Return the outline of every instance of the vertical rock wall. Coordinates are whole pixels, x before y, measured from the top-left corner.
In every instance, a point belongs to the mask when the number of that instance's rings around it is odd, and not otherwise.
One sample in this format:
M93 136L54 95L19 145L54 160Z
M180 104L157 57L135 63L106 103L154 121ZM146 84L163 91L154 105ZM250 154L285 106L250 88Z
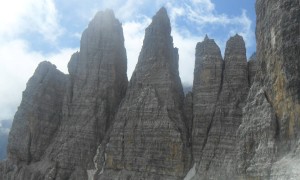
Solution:
M235 177L236 137L236 132L241 122L242 116L242 111L248 92L249 85L248 82L248 72L244 39L240 35L236 35L228 40L226 45L224 61L223 63L219 48L212 40L205 39L201 46L210 47L201 51L197 45L194 88L193 90L194 96L194 108L193 110L194 114L193 125L194 123L193 136L193 152L195 163L197 163L197 169L196 179L205 179L209 178L218 179L230 179ZM214 49L209 46L210 42L214 44ZM196 144L199 144L201 148L197 148ZM216 49L217 54L211 50ZM200 60L200 66L196 64ZM197 68L202 66L202 69ZM202 133L196 133L197 131Z
M42 63L37 69L35 74L31 79L23 95L23 100L18 112L15 117L14 122L9 139L9 158L0 168L5 178L18 179L54 179L58 180L63 179L87 179L89 170L94 168L93 158L96 153L97 147L103 139L113 120L120 102L125 94L128 82L126 73L127 67L126 51L124 45L124 38L121 24L114 16L113 11L107 10L103 12L98 12L82 35L80 50L72 56L68 66L70 75L68 77L59 72L48 63Z
M207 35L203 42L197 44L196 49L196 55L194 75L193 92L193 117L192 138L193 156L196 163L202 158L202 152L207 140L207 136L211 127L214 117L216 110L217 101L218 101L221 90L223 74L223 60L221 55L221 51L213 39L209 39Z
M248 62L248 75L249 85L251 88L252 83L253 84L257 70L258 70L258 65L256 53L253 53Z
M57 70L55 66L47 62L41 63L28 83L18 110L9 136L8 159L0 163L0 179L19 180L25 179L32 180L49 179L53 180L116 179L183 179L189 168L195 163L189 174L194 179L297 179L300 174L300 60L300 1L290 0L256 0L257 22L257 58L254 54L247 63L244 39L238 35L230 38L226 45L224 60L218 47L214 41L206 36L203 42L197 44L196 51L193 92L184 96L178 69L178 49L174 48L169 17L165 9L161 8L153 18L152 22L146 30L144 42L135 71L127 88L127 64L122 28L112 11L98 12L82 35L80 52L74 53L68 65L69 75L65 75Z
M109 137L108 143L102 147L105 147L105 164L103 170L99 169L96 176L100 173L97 179L181 179L185 174L187 168L189 168L188 159L190 155L187 146L187 132L183 116L183 99L184 95L178 70L178 50L173 47L173 41L170 34L171 32L170 22L166 10L162 7L153 18L152 22L146 30L145 37L137 65L130 81L126 95L119 109Z
M49 145L61 122L62 116L62 109L63 99L65 92L65 85L67 81L67 76L57 70L55 66L48 62L41 62L39 65L34 74L27 84L26 90L23 92L23 96L21 104L15 116L11 131L9 136L8 155L9 157L17 162L22 161L28 163L38 161L41 157Z
M51 143L62 121L62 114L63 98L65 94L67 79L67 75L64 74L57 70L55 66L48 62L41 62L37 68L34 74L27 83L26 89L23 93L22 101L15 115L11 130L9 136L9 141L7 150L8 152L8 158L7 162L2 162L0 170L0 179L26 179L30 180L33 176L27 165L35 163L41 160L46 150ZM36 173L35 178L40 178L43 176Z
M300 161L299 141L300 123L300 70L300 49L300 6L299 1L289 0L256 0L257 25L256 29L257 49L257 55L259 70L251 89L243 115L243 122L239 130L239 169L240 173L247 178L266 179L297 179L300 173L300 169L299 165Z
M127 85L127 66L126 51L124 45L124 39L121 24L114 16L113 11L107 10L103 12L98 12L87 28L83 33L81 40L80 52L75 53L72 57L68 66L70 75L67 94L64 101L63 112L63 121L58 132L57 137L52 145L48 150L47 157L52 160L58 163L57 168L56 178L67 178L71 175L72 179L85 179L86 170L94 168L93 158L96 153L97 146L100 144L107 130L111 124L115 113L121 100L125 94ZM83 173L76 174L81 171Z

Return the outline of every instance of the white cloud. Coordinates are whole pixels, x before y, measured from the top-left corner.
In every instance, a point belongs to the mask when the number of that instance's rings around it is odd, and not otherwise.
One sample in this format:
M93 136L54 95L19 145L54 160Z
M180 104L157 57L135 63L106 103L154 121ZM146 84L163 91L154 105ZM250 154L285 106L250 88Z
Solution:
M39 34L46 40L53 42L63 33L63 28L59 25L58 18L58 13L56 10L55 5L53 0L10 0L1 3L0 10L0 24L1 22L0 31L0 43L6 42L6 41L20 36L30 32Z
M186 10L186 15L189 20L199 27L199 32L204 27L210 25L210 26L219 25L229 28L229 34L227 34L227 36L231 36L237 33L243 36L247 47L254 45L255 37L254 33L251 28L252 21L250 19L247 15L247 14L246 10L242 10L242 12L240 16L235 16L231 17L226 14L218 14L215 10L215 5L209 0L192 0L193 3L189 5L190 4L185 4Z
M152 19L146 18L144 18L144 19L138 22L139 21L133 21L125 22L123 25L123 29L125 40L125 44L127 55L127 62L128 60L127 71L128 77L130 78L134 70L138 60L139 53L141 49L143 42L144 35L145 31L145 28L150 24L151 20Z
M191 1L193 5L197 7L197 10L200 10L202 12L210 12L214 10L215 9L215 5L210 1L212 0L193 0Z
M138 8L135 8L141 6L143 3L143 1L132 0L128 0L121 4L123 5L118 9L116 13L117 15L121 15L122 20L123 19L127 19L131 18L132 15L136 13L137 10L138 12Z
M67 63L72 53L76 49L64 49L54 54L49 53L45 54L31 50L28 44L30 43L22 38L29 33L38 34L46 41L55 46L57 38L62 34L64 30L60 25L57 11L53 0L9 0L1 3L0 10L0 73L0 107L1 111L0 116L0 120L7 119L12 119L13 115L16 111L21 99L22 91L25 90L26 83L33 73L40 61L48 60L55 64L62 71L67 72Z
M181 79L184 84L191 85L193 82L193 75L195 55L195 49L197 42L202 41L205 34L211 33L203 30L203 29L208 27L211 28L216 27L220 28L220 26L228 29L227 32L222 39L214 37L209 37L214 39L219 46L222 52L224 52L225 47L227 39L237 33L243 36L247 47L253 46L255 43L255 37L254 33L251 28L252 21L250 19L247 15L245 10L242 10L241 15L231 17L226 14L218 13L215 9L215 4L212 3L211 0L191 0L184 3L178 3L170 2L165 5L168 9L172 25L172 34L174 38L174 43L179 49L179 68ZM184 26L176 21L181 18L186 21L197 29L198 33L191 33L190 26Z
M182 83L182 84L187 85L192 85L193 81L195 57L195 49L197 42L203 39L202 37L199 37L191 35L183 36L177 29L173 29L172 35L174 40L174 46L178 48L179 50L179 71Z
M5 119L11 119L13 114L16 112L17 105L20 104L21 97L22 93L25 89L26 83L33 74L38 64L42 61L47 60L55 64L58 68L67 74L67 67L66 65L72 53L76 51L76 49L64 49L57 53L53 54L49 54L45 55L37 52L32 52L28 47L26 41L19 40L15 40L0 46L0 88L0 107L1 111L0 116L0 120Z
M239 16L230 16L226 14L218 13L215 8L216 5L210 0L187 0L183 1L169 0L151 0L137 1L131 0L123 1L117 0L115 1L103 1L100 7L111 8L115 10L116 16L119 19L123 22L123 26L128 63L128 77L130 78L137 62L139 53L142 46L142 42L144 37L144 30L150 22L149 21L154 14L149 15L145 15L144 8L150 5L149 10L154 9L156 12L160 7L164 6L168 9L168 13L172 24L172 33L174 40L174 45L179 48L179 69L182 82L185 84L191 85L193 81L193 74L195 55L195 47L197 42L202 41L206 33L211 33L203 30L204 27L228 28L227 32L221 39L212 36L220 47L222 52L224 52L227 39L234 34L238 33L244 37L247 48L253 45L255 40L254 33L251 29L251 21L244 10ZM199 33L192 33L190 29L192 25ZM182 18L190 24L186 27L182 22ZM181 19L181 23L177 21Z

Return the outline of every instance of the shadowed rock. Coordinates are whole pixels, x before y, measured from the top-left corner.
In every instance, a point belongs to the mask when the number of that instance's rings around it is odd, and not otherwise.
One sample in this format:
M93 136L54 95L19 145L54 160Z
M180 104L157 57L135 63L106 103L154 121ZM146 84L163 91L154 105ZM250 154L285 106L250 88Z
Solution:
M257 61L257 57L255 52L250 58L248 62L248 76L250 88L252 84L253 84L256 73L258 69Z
M8 147L8 157L6 162L2 162L0 173L0 179L31 179L31 174L27 165L40 161L46 150L49 147L62 120L62 114L63 98L65 94L67 79L67 75L64 74L57 70L55 66L48 62L41 62L38 66L34 74L27 83L26 89L23 93L22 100L14 119L9 136ZM42 175L36 174L36 178L42 178Z
M85 179L86 170L94 168L93 158L96 153L97 146L100 144L107 130L111 124L115 113L119 104L125 93L127 85L127 77L126 73L127 67L126 52L124 46L124 39L121 24L114 16L113 11L107 10L103 12L98 12L87 28L83 33L81 40L80 52L75 53L72 57L68 65L70 76L67 95L64 101L63 112L64 118L56 138L53 144L48 150L47 157L58 163L56 178L67 178L71 173L84 172L79 175L75 174L73 179Z
M29 163L34 162L39 160L49 145L62 119L62 111L63 97L65 93L65 87L67 80L67 76L57 70L55 66L48 62L41 62L37 68L34 74L30 79L27 84L26 90L23 92L23 96L21 104L15 116L9 137L8 154L8 158L18 163L19 161Z
M108 143L102 147L106 147L105 154L105 161L103 174L100 173L98 179L124 179L128 178L137 179L179 179L183 177L189 165L188 162L189 152L187 146L187 132L183 117L183 91L178 71L178 54L177 49L173 47L173 41L171 35L170 21L164 8L161 8L153 18L152 22L146 30L145 37L137 65L130 81L126 95L120 107L111 131ZM103 150L100 147L99 152ZM102 170L98 169L99 173Z
M216 105L220 94L221 88L223 68L223 62L220 49L213 39L210 39L206 36L203 42L197 44L196 49L196 55L194 75L193 92L193 114L194 116L192 133L193 155L195 162L199 161L202 155L202 151L204 147L205 142L207 139L207 134L209 131L216 109Z
M127 61L122 28L120 23L114 16L113 11L107 10L103 12L98 12L87 28L83 33L81 40L80 52L73 54L68 65L69 73L68 79L56 70L51 69L46 63L41 64L34 75L29 82L26 90L23 95L23 101L20 109L15 118L10 137L9 148L9 159L4 168L12 175L13 179L76 179L80 180L88 178L88 169L94 169L93 157L96 153L97 146L100 144L105 134L112 122L115 113L121 100L125 94L127 85ZM15 168L12 163L20 161L25 164Z
M257 23L256 30L258 71L250 91L243 114L243 122L240 127L238 134L239 140L238 167L239 172L244 178L279 179L295 179L299 178L300 172L300 147L299 137L300 127L300 63L299 59L300 55L300 32L299 28L300 24L300 6L299 2L291 0L280 0L276 1L268 0L257 0L256 5Z
M209 178L218 179L230 179L235 178L235 166L236 153L237 151L235 147L236 143L236 132L242 120L242 111L248 92L248 76L245 44L242 37L238 35L235 36L230 38L226 44L224 66L222 72L222 63L219 52L217 61L209 61L213 52L209 52L208 55L200 51L200 55L204 56L211 65L206 67L208 69L202 69L198 70L195 66L195 72L199 71L203 75L199 76L200 82L205 82L206 78L211 78L212 84L216 84L213 89L205 89L210 86L209 80L206 83L199 83L199 91L195 88L193 92L196 96L198 93L198 99L194 96L194 115L193 124L202 124L202 129L198 132L202 132L200 149L198 151L193 144L193 150L195 162L198 163L197 168L197 175L193 178L200 179L205 179ZM193 129L194 140L197 138L196 130ZM211 73L203 73L203 71L207 71ZM207 91L203 94L203 89ZM195 114L198 110L199 115ZM203 113L205 118L201 117ZM194 84L194 88L198 86ZM213 81L215 79L218 81Z
M184 95L178 70L178 49L174 48L169 17L165 8L161 8L153 18L152 22L146 30L145 37L137 65L127 89L126 62L126 55L121 24L110 10L98 12L82 35L80 51L73 54L68 65L69 75L65 75L49 62L42 62L28 82L9 135L8 159L0 163L0 179L17 180L36 180L137 179L183 179L189 169L186 179L218 179L222 180L243 179L297 179L300 174L300 67L300 34L299 30L300 16L300 4L293 0L257 0L256 6L257 16L257 60L254 54L247 64L245 42L241 36L236 35L227 41L223 62L220 50L214 41L206 36L203 42L197 44L194 77L193 91ZM196 164L191 169L192 162Z

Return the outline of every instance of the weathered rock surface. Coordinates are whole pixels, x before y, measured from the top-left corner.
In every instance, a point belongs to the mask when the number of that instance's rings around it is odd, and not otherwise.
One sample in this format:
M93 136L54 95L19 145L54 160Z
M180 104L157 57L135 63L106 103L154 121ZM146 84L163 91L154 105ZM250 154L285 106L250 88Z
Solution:
M69 177L72 172L77 173L83 171L79 175L75 174L73 179L84 179L87 170L94 168L93 158L96 153L97 146L100 144L108 128L111 124L115 113L121 100L125 94L127 85L127 61L122 28L120 23L114 16L113 11L107 10L104 12L98 12L82 35L80 51L73 55L68 66L70 75L68 90L64 103L63 110L63 120L56 138L54 142L47 152L47 157L58 164L56 168L56 178L64 179Z
M241 36L237 35L228 40L225 51L224 66L219 49L213 40L206 39L200 44L205 47L210 47L209 43L213 43L215 51L211 52L211 48L201 51L201 48L197 47L195 73L195 77L193 93L194 106L193 113L194 111L193 127L199 127L193 129L193 153L194 159L197 164L195 179L230 179L235 177L235 162L236 152L235 148L236 140L236 132L242 120L242 111L248 92L248 75L246 55L245 44ZM200 65L196 64L200 59ZM203 69L198 69L198 67L203 67ZM200 75L196 76L198 72ZM211 85L214 85L212 89Z
M27 88L23 95L23 101L15 117L13 126L10 134L8 151L9 153L9 159L1 168L11 174L11 179L88 179L88 169L94 169L93 157L95 156L97 148L103 139L106 132L111 124L118 106L126 91L128 81L126 73L127 67L126 51L124 45L124 39L121 24L114 16L113 11L107 10L106 12L98 12L82 35L80 51L73 55L68 65L70 75L68 77L59 72L47 63L42 63L36 71L35 75L31 79L28 84ZM15 164L19 165L21 163L25 164L20 166L22 171L15 168Z
M298 1L288 0L279 0L275 1L269 0L257 0L256 4L257 22L256 32L257 46L257 54L259 70L252 85L243 115L243 122L239 130L239 162L238 160L239 173L245 178L268 179L298 179L300 174L299 167L299 143L300 121L300 52L300 5Z
M192 142L192 137L193 121L193 94L192 92L188 92L185 96L184 103L184 109L185 121L188 132L188 141L191 146Z
M178 54L177 49L173 47L173 41L171 35L170 21L165 9L161 8L153 18L152 22L146 30L145 38L136 68L130 81L126 95L120 106L110 134L108 143L99 149L105 157L105 163L102 170L100 168L96 174L97 179L182 179L189 167L189 158L190 154L187 144L187 132L184 120L183 111L183 100L184 96L178 69ZM106 148L104 154L102 148Z
M223 60L221 55L221 51L213 39L209 39L207 35L203 42L197 44L196 49L196 55L194 75L193 92L193 127L192 132L193 156L196 163L201 159L202 155L202 151L207 140L207 135L209 132L214 116L216 109L217 102L220 94L222 82L223 66Z
M9 136L8 157L16 162L22 161L28 163L38 161L41 157L50 143L55 133L61 122L62 116L62 109L63 99L65 92L65 85L67 81L67 76L57 70L55 66L48 62L41 62L39 65L34 74L27 84L26 90L23 92L23 96L21 104L14 118L14 121Z
M298 179L300 175L300 28L300 5L298 1L290 0L256 0L257 20L257 58L254 54L247 64L245 44L242 37L238 35L230 38L226 45L224 60L218 47L214 41L206 36L203 42L197 44L194 77L193 91L184 95L178 70L178 50L174 48L169 18L164 8L159 10L146 30L144 42L135 71L127 88L126 63L126 54L121 24L114 16L112 11L98 12L82 35L80 52L74 53L68 65L69 75L65 75L48 62L41 63L28 83L9 135L8 159L0 163L0 179L11 180L28 180L145 179L216 179L220 180L245 179Z
M8 159L6 162L2 162L0 173L0 179L31 179L31 174L26 170L28 164L34 163L40 160L52 141L55 134L62 120L62 112L63 98L65 94L67 79L67 75L64 74L57 70L55 66L48 62L40 63L35 72L28 82L26 89L23 93L22 101L15 116L9 136L9 142L7 150L8 152ZM36 175L37 178L40 175Z
M253 53L248 62L248 77L249 85L251 88L252 83L253 84L256 73L258 69L258 67L256 53Z

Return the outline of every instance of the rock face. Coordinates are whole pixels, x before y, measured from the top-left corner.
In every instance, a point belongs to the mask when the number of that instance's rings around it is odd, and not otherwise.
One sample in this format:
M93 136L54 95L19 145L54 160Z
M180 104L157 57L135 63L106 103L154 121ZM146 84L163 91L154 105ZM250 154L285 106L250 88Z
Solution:
M178 51L173 46L170 23L166 10L162 7L153 18L152 22L146 30L145 37L137 65L130 81L125 98L121 104L116 116L107 144L102 146L99 151L103 152L101 148L106 148L103 157L105 154L105 161L103 166L99 165L103 169L99 169L96 173L96 179L182 179L189 167L189 158L190 153L187 146L187 132L184 120L183 111L183 100L184 96L178 70Z
M68 76L61 73L48 63L42 63L36 71L35 75L31 78L23 95L23 101L15 117L11 132L9 138L9 144L8 148L9 156L8 160L0 169L7 172L1 174L8 174L7 178L16 179L87 179L88 175L87 170L94 169L93 157L96 153L97 147L103 139L106 132L111 124L118 106L126 91L128 81L126 73L127 69L127 62L122 29L120 22L115 18L112 11L108 10L106 12L98 12L82 35L80 51L73 55L68 65L70 75ZM16 168L14 164L20 165ZM23 172L18 169L25 169Z
M26 89L23 93L22 101L14 118L13 124L9 136L9 142L7 150L8 152L8 161L2 163L0 170L0 179L31 179L30 173L27 173L28 166L27 165L41 160L42 156L51 143L58 128L62 120L62 114L63 98L65 94L67 80L67 76L57 70L55 66L48 62L40 63L35 72L28 82ZM13 167L12 164L16 164Z
M294 0L256 0L257 20L257 58L254 53L247 64L244 39L238 35L230 38L226 45L224 60L217 44L206 36L203 42L197 44L195 65L193 90L184 96L183 89L178 70L178 49L173 46L170 21L165 8L161 8L153 18L152 22L146 30L144 42L136 67L129 84L126 75L127 63L122 26L110 10L98 12L82 35L80 51L73 54L68 65L69 75L62 74L55 66L48 62L41 63L28 83L9 135L8 159L0 163L0 179L11 180L87 180L126 179L215 179L219 180L246 179L299 179L300 173L300 34L300 3Z
M193 94L192 92L188 92L185 97L184 102L184 110L186 126L188 131L188 140L191 146L192 141L192 137L193 121Z
M256 4L257 20L256 34L257 44L257 53L259 70L250 91L246 106L243 113L243 122L240 127L238 135L239 137L239 171L245 178L268 179L295 179L299 178L300 172L299 164L300 160L299 152L300 108L300 63L299 59L300 55L300 34L299 30L300 22L300 6L299 2L291 0L280 0L276 1L268 0L257 0Z
M251 87L252 83L253 84L256 73L258 68L256 53L253 53L248 62L248 79L250 87Z
M196 49L196 55L194 75L193 92L193 127L192 132L193 156L196 163L201 159L202 155L202 151L207 140L207 134L208 134L216 111L216 107L219 96L220 95L223 72L223 60L221 55L221 51L213 39L209 39L207 35L203 42L197 44Z
M8 154L9 158L16 162L23 161L27 163L38 161L41 157L50 143L62 120L62 109L63 99L65 92L65 85L67 81L67 76L57 70L55 66L48 62L40 63L33 76L27 84L27 88L23 93L23 98L20 106L15 116L11 131L9 137Z
M226 46L224 62L223 62L220 51L218 47L213 40L206 38L203 42L198 44L196 50L196 59L194 87L193 91L194 95L193 100L194 105L193 110L194 114L193 125L193 155L195 163L197 163L197 169L196 179L206 179L213 177L216 179L229 179L234 177L235 173L235 160L236 152L235 148L236 140L236 132L241 122L242 116L242 111L248 92L248 76L246 55L245 44L241 36L237 35L228 40Z
M98 12L82 35L80 52L73 55L68 65L70 76L68 92L65 98L63 110L63 120L56 139L48 151L48 157L58 163L56 177L63 179L68 178L72 172L77 173L79 169L86 173L86 170L94 168L93 158L96 152L97 147L101 142L108 128L111 124L118 106L126 91L127 83L127 62L122 29L120 22L114 16L112 11L108 10L104 12ZM80 175L76 175L73 179L83 179Z

